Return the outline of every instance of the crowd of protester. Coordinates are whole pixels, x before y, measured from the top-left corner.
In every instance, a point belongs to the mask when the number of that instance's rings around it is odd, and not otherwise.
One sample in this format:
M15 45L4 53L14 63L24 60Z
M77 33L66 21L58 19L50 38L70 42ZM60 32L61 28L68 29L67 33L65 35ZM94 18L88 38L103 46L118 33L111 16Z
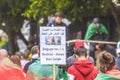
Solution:
M74 50L70 53L67 53L66 64L67 65L55 65L55 80L120 80L120 50L117 50L116 54L115 51L113 53L113 48L109 45L101 44L103 43L92 44L92 48L91 46L89 47L88 43L83 41L77 40L79 41L74 42L74 43L71 49L73 49ZM52 65L42 65L40 62L40 46L36 45L33 45L31 49L27 49L22 52L19 51L15 53L12 53L15 55L9 55L9 53L4 49L0 49L0 80L53 80ZM107 35L108 37L108 32L106 31L104 32L105 28L102 24L99 23L99 19L97 18L96 17L91 25L91 26L96 25L97 28L96 29L101 25L103 26L103 28L100 30L98 31L102 31ZM48 23L48 26L53 26L53 23L56 27L56 25L60 25L60 19L61 21L62 17L60 13L56 13L55 16L56 17L59 23L57 23L54 21L50 23ZM89 39L93 36L88 34L90 32L87 32L87 36L85 36L85 39ZM92 28L93 30L92 34L96 33L95 32L95 29ZM93 50L90 49L93 48L94 48L94 52L93 54ZM61 25L64 25L63 22Z
M73 48L74 49L74 53L66 59L67 63L66 65L63 65L67 68L61 67L59 66L61 65L57 65L55 66L56 76L56 80L60 80L61 78L64 80L106 80L110 79L115 80L120 80L120 61L119 57L120 52L117 52L118 56L116 57L114 56L109 52L105 50L102 51L97 54L99 55L96 55L96 61L91 57L93 56L89 56L89 53L87 49L85 48L84 43L83 41L76 41ZM40 52L39 47L38 45L34 45L31 49L31 51L26 52L27 50L26 49L23 53L21 52L16 52L15 55L10 56L6 50L4 49L0 49L0 77L1 75L0 80L52 80L53 76L52 75L52 65L44 65L40 64ZM25 58L24 56L26 55L27 57ZM31 57L30 59L30 55L32 55Z

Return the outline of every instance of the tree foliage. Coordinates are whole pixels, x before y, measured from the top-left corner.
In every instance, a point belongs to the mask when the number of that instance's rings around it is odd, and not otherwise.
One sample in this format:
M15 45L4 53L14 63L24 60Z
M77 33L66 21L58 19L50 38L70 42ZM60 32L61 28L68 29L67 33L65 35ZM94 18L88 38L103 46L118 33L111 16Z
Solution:
M15 54L14 53L17 49L16 37L14 37L18 34L16 33L20 34L20 29L22 26L24 19L25 18L21 15L25 10L29 4L29 1L27 0L0 0L0 24L5 23L4 28L1 24L0 27L0 29L4 29L4 31L8 34L9 44L9 49L11 53L11 54Z
M27 7L29 3L27 0L14 0L16 1L12 0L0 0L0 23L5 22L6 25L11 25L12 27L11 28L15 30L13 31L18 31L19 27L21 27L23 22L23 16L21 16L21 15Z
M27 9L23 15L28 17L32 16L36 19L41 17L48 16L53 14L57 11L60 11L64 13L65 17L74 22L76 20L81 20L83 16L88 15L94 14L97 15L103 15L107 13L108 9L110 6L109 2L112 0L107 1L109 0L29 0L31 4L30 5L28 9Z

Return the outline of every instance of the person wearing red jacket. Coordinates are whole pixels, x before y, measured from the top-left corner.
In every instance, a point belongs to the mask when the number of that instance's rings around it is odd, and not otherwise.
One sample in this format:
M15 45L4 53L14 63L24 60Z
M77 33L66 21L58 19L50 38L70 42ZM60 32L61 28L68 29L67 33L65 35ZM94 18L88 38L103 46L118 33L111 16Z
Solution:
M19 66L11 61L9 58L9 56L8 52L4 49L0 49L0 80L25 80L25 75L20 67L21 66Z
M74 75L74 79L72 80L95 80L93 79L97 76L98 72L98 69L92 64L94 63L91 63L88 59L87 50L86 49L82 47L78 47L75 51L75 54L76 60L72 66L67 69L68 74L72 75L73 77Z

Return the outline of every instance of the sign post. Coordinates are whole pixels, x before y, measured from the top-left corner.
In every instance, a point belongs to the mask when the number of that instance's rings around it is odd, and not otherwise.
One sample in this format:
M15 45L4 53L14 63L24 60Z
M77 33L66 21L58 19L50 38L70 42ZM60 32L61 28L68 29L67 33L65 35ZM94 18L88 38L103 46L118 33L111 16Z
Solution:
M55 76L56 72L55 73L56 69L55 64L66 64L66 28L64 27L40 27L40 52L41 50L40 54L41 60L41 64L47 65L49 64L53 66L53 70L52 68L53 74L53 80L55 80Z

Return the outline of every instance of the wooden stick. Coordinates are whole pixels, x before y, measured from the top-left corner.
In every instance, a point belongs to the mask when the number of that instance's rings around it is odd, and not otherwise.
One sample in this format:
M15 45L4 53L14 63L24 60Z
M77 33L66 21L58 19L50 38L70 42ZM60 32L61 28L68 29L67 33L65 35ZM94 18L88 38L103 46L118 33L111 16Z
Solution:
M56 79L55 74L56 73L55 70L56 72L55 68L55 64L53 64L52 67L53 79L54 80Z

